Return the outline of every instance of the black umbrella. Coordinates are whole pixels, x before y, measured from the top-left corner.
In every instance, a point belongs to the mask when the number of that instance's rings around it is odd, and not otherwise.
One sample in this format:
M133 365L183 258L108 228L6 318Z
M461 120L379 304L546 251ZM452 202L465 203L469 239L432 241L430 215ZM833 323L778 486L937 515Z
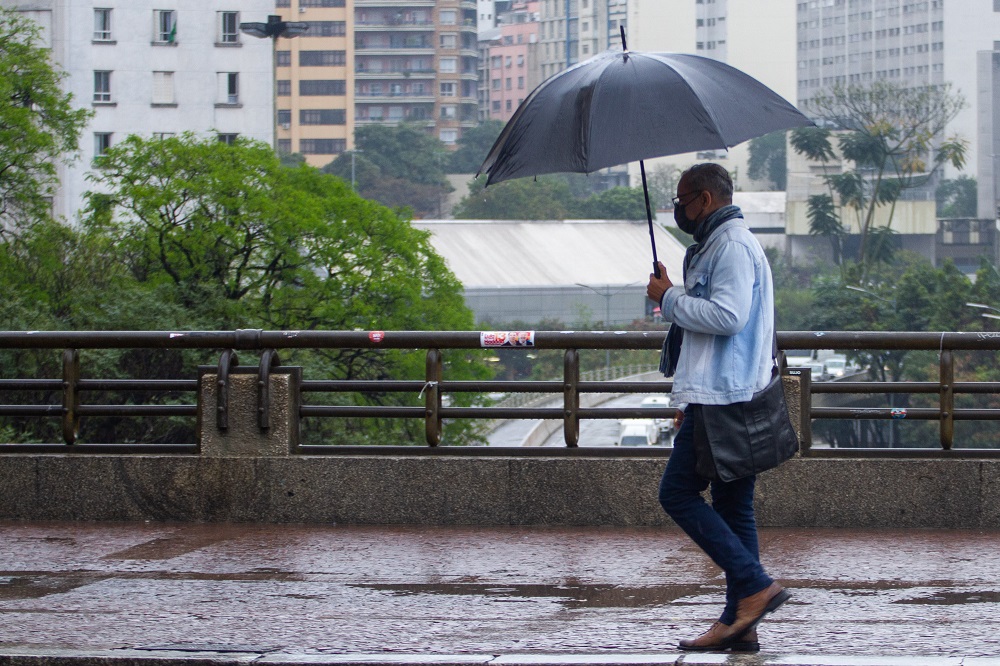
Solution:
M487 173L487 185L514 178L557 172L589 172L639 160L653 252L654 272L658 273L651 213L643 159L702 150L724 149L777 130L813 124L806 116L758 80L720 61L690 54L633 52L627 49L622 29L623 52L605 52L554 75L535 88L514 113L476 174Z

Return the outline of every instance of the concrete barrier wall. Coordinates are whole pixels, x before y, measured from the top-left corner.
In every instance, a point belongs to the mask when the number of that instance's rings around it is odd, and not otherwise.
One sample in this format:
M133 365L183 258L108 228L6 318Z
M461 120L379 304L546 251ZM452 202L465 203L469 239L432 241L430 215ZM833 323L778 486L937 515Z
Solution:
M472 525L669 525L657 501L657 486L665 460L650 458L510 458L336 456L243 457L68 455L1 455L0 520L182 521ZM1000 528L1000 460L795 459L759 477L757 499L760 525L784 527L865 527Z

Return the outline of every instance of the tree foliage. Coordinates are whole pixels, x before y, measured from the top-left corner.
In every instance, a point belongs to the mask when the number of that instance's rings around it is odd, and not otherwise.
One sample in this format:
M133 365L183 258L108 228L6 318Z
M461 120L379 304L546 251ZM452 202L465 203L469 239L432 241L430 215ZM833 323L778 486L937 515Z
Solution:
M937 217L942 218L975 218L977 214L977 184L976 179L963 175L955 179L944 179L938 186L935 192L937 205Z
M0 234L49 217L50 200L57 185L57 166L60 160L69 162L76 156L80 134L92 114L86 110L73 108L71 95L62 90L61 83L66 74L56 70L51 60L50 50L41 46L39 29L35 23L12 10L0 8Z
M806 106L812 114L821 119L821 127L795 129L790 141L797 152L830 168L842 157L847 166L843 169L830 169L825 176L831 200L836 201L843 211L853 211L861 235L858 255L859 275L863 278L874 262L886 256L885 240L892 235L890 230L876 230L874 222L877 208L888 207L888 229L891 225L895 205L905 190L926 185L945 163L961 169L965 162L966 142L960 138L943 136L947 127L965 105L963 97L946 86L909 88L880 80L870 86L836 85L831 91L810 99Z
M354 195L345 182L307 166L285 168L267 145L241 139L231 145L186 134L161 141L129 137L110 149L99 163L83 225L76 229L50 222L0 245L0 279L5 292L15 294L0 309L1 324L7 329L210 330L240 328L366 330L468 330L473 324L471 312L465 307L459 283L430 245L430 236L388 208ZM283 363L303 365L312 377L337 379L418 378L424 375L424 355L404 350L363 353L353 350L293 350L282 354ZM92 376L159 378L191 377L205 360L203 352L178 353L161 350L89 352L84 364ZM399 443L422 441L423 423L414 421L373 422L333 419L316 421L306 430L306 442ZM119 419L87 419L81 441L193 441L193 424L160 419L154 425ZM59 376L58 359L49 353L2 353L0 363L15 378L35 366L40 377ZM334 404L421 405L417 394L336 394L322 397ZM479 354L459 352L448 358L450 378L482 379L490 375ZM458 422L445 430L449 442L463 443L475 439L472 422ZM480 400L474 393L456 396L458 405Z
M371 125L358 127L355 132L356 152L344 152L323 168L324 172L336 175L347 182L351 182L352 160L356 192L364 198L373 200L392 208L408 208L418 217L439 216L445 197L453 190L445 175L450 155L443 143L419 127L403 123L397 126Z
M752 139L749 144L748 175L754 180L770 182L773 190L785 191L787 183L787 166L786 131L780 131Z
M503 129L504 123L498 120L487 120L476 126L465 129L457 142L457 149L450 155L450 173L476 173Z
M486 187L484 177L469 184L469 194L460 201L453 212L456 217L466 219L506 219L529 220L578 219L646 219L645 199L641 188L630 188L618 187L580 199L576 197L566 179L561 174L509 180Z

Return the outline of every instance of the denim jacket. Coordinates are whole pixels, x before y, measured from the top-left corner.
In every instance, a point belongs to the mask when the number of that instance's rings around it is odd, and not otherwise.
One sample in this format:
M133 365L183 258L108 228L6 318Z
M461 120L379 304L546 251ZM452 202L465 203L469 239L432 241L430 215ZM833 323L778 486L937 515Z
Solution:
M673 286L661 298L661 312L665 319L685 329L672 390L673 404L727 404L748 401L753 394L766 386L771 377L774 312L772 274L763 250L743 219L735 218L721 224L703 244L699 252L690 261L684 286Z

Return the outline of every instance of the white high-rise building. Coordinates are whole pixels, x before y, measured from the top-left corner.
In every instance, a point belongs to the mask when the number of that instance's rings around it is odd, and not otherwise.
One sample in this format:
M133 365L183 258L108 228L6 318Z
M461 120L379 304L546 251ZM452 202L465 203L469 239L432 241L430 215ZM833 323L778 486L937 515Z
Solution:
M145 137L168 136L190 131L228 141L240 135L270 143L273 139L273 79L271 39L257 39L240 33L239 22L265 22L274 11L274 0L172 0L163 3L146 0L109 0L94 4L62 0L0 1L4 6L15 8L38 23L55 62L69 74L64 83L77 106L93 109L94 115L81 137L79 161L60 169L61 188L52 206L55 216L73 222L83 203L83 194L93 186L85 180L94 158L132 133Z
M882 79L910 87L950 83L953 90L963 95L968 105L948 128L948 135L958 135L969 142L965 173L977 179L979 196L978 217L995 219L998 196L997 160L1000 156L1000 3L995 0L798 0L797 5L797 83L799 98L806 100L836 84L868 83ZM958 173L949 169L945 177L955 177Z

